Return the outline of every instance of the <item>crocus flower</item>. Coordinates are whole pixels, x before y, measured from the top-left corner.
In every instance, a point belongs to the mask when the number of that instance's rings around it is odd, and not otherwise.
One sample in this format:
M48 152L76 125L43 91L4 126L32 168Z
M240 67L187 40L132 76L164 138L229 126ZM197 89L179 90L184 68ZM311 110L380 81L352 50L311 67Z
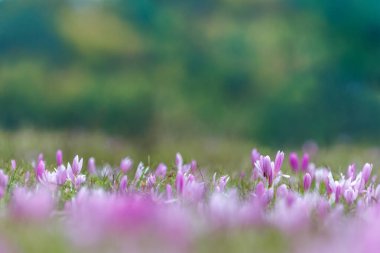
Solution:
M293 153L290 153L289 158L289 163L291 167L294 172L298 172L299 168L298 156L295 152L291 152Z
M252 166L255 166L256 161L260 159L260 153L256 150L258 149L253 149L251 152L251 160Z
M0 169L0 200L3 197L6 191L8 183L8 177L4 172L4 171Z
M276 155L275 161L274 170L276 174L281 170L281 168L284 158L284 152L280 151L278 151Z
M198 168L197 161L193 160L191 162L191 167L190 165L191 169L190 167L192 173L196 173L195 172Z
M183 159L181 154L179 153L176 154L175 163L178 170L182 170L183 163Z
M54 208L54 201L50 193L42 188L31 190L31 191L24 188L16 188L13 193L10 203L10 207L11 215L17 219L25 219L29 220L40 221L45 219L49 217L52 212Z
M121 193L126 192L127 189L128 179L127 175L124 175L120 181L119 189Z
M353 178L355 177L356 169L356 165L354 164L352 164L348 166L347 173L347 178Z
M167 169L167 166L165 164L161 163L157 166L155 173L156 176L161 178L161 179L165 177Z
M362 172L363 178L365 183L367 183L371 175L373 165L368 163L366 163L363 167Z
M82 157L79 161L79 157L77 154L74 158L73 162L71 168L72 166L72 173L73 171L74 175L78 175L81 171L83 163L83 159Z
M180 171L178 171L177 174L175 183L177 192L177 194L181 194L183 191L184 186L185 182L184 176L182 172Z
M16 170L17 165L16 164L16 160L11 160L11 168L13 171Z
M303 172L306 172L308 170L309 162L310 158L308 153L305 153L303 156L302 161L301 168Z
M350 205L352 204L356 197L356 195L353 189L352 188L348 188L344 193L344 197L347 203Z
M57 166L61 166L63 163L63 154L61 150L57 150L56 155L56 160Z
M41 178L45 171L45 162L43 160L39 160L39 161L35 169L35 172L36 178L39 182Z
M66 168L62 165L58 166L58 167L56 171L56 181L57 185L61 185L65 184L65 183L67 179L67 173Z
M91 157L90 159L89 157L88 164L88 171L90 175L92 175L96 174L96 167L95 158Z
M307 172L304 176L303 181L303 186L305 191L308 191L310 188L312 181L311 175L308 173Z
M124 174L126 173L132 168L133 162L129 157L127 157L123 159L122 160L120 164L120 168L121 170Z

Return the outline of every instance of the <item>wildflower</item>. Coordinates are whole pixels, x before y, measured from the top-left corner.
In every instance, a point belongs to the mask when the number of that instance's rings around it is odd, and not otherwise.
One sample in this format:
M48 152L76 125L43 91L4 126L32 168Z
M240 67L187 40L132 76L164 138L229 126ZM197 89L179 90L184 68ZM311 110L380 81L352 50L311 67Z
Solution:
M182 155L179 153L177 153L176 156L175 160L175 164L178 170L178 171L182 171L183 161Z
M11 160L11 168L14 172L16 169L17 165L16 164L16 160Z
M306 172L308 169L310 157L309 157L308 153L305 153L302 160L301 168L303 172Z
M126 192L127 188L128 179L127 175L124 175L120 181L119 190L121 193Z
M35 173L37 181L41 181L40 180L45 171L45 162L43 160L39 160L39 161L36 167L35 168Z
M74 175L78 175L81 171L83 163L83 158L79 160L79 156L77 154L74 158L74 159L72 163L72 173L73 171Z
M260 153L255 149L253 149L251 153L251 158L252 166L255 166L256 161L260 159Z
M192 159L190 167L192 168L190 168L192 173L196 173L195 172L198 168L197 161L193 160Z
M165 177L167 169L167 166L165 164L161 163L157 166L155 173L156 176L161 178L161 179Z
M280 151L278 151L276 155L274 168L274 172L277 174L281 169L282 164L284 159L284 152Z
M177 192L179 194L181 194L183 191L185 181L183 173L180 171L178 171L177 174L175 183Z
M61 185L65 184L65 183L67 179L67 173L66 168L62 165L58 166L58 167L56 171L56 181L57 185Z
M307 172L304 176L303 181L303 186L305 191L308 191L310 188L312 181L311 175L308 173Z
M290 153L289 158L289 163L291 167L294 172L298 172L299 169L298 158L297 154L295 152L291 152L293 153Z
M88 171L90 175L92 175L96 174L96 165L95 160L92 156L90 159L89 157L88 164Z
M56 160L57 166L61 166L63 163L63 154L61 150L57 150L56 155Z
M0 169L0 199L4 196L7 188L8 182L8 177L4 172L4 171Z
M132 168L133 162L129 157L127 157L123 159L122 160L120 164L120 167L121 171L125 174Z
M365 184L367 183L371 175L372 170L373 166L372 164L366 163L363 167L362 171L363 179Z

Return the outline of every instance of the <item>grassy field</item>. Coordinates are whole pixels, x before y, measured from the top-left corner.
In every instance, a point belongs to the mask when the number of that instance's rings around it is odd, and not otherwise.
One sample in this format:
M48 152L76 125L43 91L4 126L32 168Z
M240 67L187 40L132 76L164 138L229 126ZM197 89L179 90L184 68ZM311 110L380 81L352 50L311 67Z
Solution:
M99 165L109 164L114 167L118 167L121 159L129 155L136 163L140 160L154 168L160 162L164 162L174 169L174 158L176 152L181 152L186 162L196 158L205 173L217 171L221 173L228 173L235 178L244 171L249 177L252 169L250 162L250 152L253 147L257 147L264 154L274 156L277 149L258 145L250 141L233 139L223 139L210 137L202 138L163 138L150 143L142 143L137 140L128 140L113 136L109 136L99 133L67 132L41 132L30 128L15 132L0 131L0 166L9 172L10 159L16 159L22 170L31 168L30 163L37 157L40 152L44 153L47 163L53 165L55 161L55 153L57 149L62 149L64 156L64 161L71 161L74 155L78 154L86 160L93 155ZM219 230L202 238L195 238L189 248L194 252L292 252L286 235L267 227L246 228ZM22 221L0 219L0 253L2 240L18 247L14 252L76 252L80 247L70 248L68 241L58 228L61 224L59 219L53 219L42 226ZM380 149L372 146L358 145L337 144L329 147L321 147L311 160L319 166L328 166L335 172L345 171L349 163L356 162L359 168L366 162L374 163L374 173L379 173L380 155ZM285 149L286 156L285 169L288 169L287 159L289 152L295 151L301 154L302 147L294 149ZM102 248L90 249L91 252L103 252ZM109 245L104 245L105 248L110 249ZM5 202L0 202L1 206Z
M282 150L287 154L292 151L302 154L302 147L289 148L264 146L247 140L215 137L194 137L186 136L170 137L164 136L160 139L144 143L138 140L130 140L116 136L111 136L96 132L85 132L73 131L69 132L57 131L41 131L29 129L25 129L15 132L0 131L0 159L1 163L7 163L12 159L21 160L28 162L35 160L39 153L43 153L48 162L55 163L55 150L62 149L65 161L70 161L77 154L87 159L92 156L96 158L99 165L107 163L113 166L118 166L122 158L129 156L136 162L140 161L154 166L161 162L172 165L176 153L180 152L186 161L196 159L202 168L230 172L250 171L251 167L250 160L250 151L255 147L259 149L262 154L275 155L278 149ZM375 170L379 171L380 161L380 148L375 146L344 144L337 144L327 147L319 147L318 151L310 160L320 166L327 166L336 171L344 171L350 163L356 162L359 166L365 162L373 163Z

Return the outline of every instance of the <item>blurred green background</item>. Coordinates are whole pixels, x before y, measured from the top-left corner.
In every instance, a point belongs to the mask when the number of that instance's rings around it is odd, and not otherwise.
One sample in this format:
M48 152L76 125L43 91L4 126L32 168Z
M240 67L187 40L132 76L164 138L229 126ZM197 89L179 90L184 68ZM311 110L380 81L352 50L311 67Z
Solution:
M47 140L50 132L68 142L65 132L83 133L90 140L86 133L95 133L93 139L105 135L138 147L146 153L167 149L171 145L181 150L200 139L203 145L234 150L237 146L248 147L253 143L267 147L298 147L306 140L311 139L322 145L341 143L363 143L376 144L380 139L380 3L376 0L361 1L355 0L305 0L194 0L190 1L158 0L32 0L1 0L0 5L0 124L7 135L2 134L7 141L16 139L15 130L25 134L24 129L35 129L27 136L37 136L40 130Z

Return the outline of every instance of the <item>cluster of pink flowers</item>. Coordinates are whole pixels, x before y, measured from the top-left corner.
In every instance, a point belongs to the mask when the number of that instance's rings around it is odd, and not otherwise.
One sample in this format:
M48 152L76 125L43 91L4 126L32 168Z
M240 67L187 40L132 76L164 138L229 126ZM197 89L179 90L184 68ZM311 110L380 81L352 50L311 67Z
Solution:
M252 169L250 177L243 176L236 178L225 175L209 174L208 170L202 170L194 160L186 164L181 154L177 153L173 167L160 162L154 169L141 163L136 164L128 157L123 159L117 168L97 166L93 157L87 161L87 170L83 169L83 160L76 155L72 162L64 165L62 151L56 151L56 168L49 168L42 154L33 164L34 178L27 169L17 168L16 162L12 160L9 170L0 170L0 194L2 219L10 219L16 222L43 222L59 220L64 232L74 245L91 248L106 244L108 240L112 240L114 252L123 252L127 250L135 252L190 252L197 239L221 230L248 229L259 230L265 228L273 229L282 233L284 237L289 239L290 248L295 252L316 252L323 244L323 252L378 252L380 245L373 234L379 232L380 218L380 186L376 184L376 176L372 176L373 164L366 163L360 170L355 164L349 165L346 173L335 174L327 167L317 167L306 153L299 159L297 153L291 153L286 160L284 152L278 151L274 159L269 156L260 154L255 148L251 154ZM332 242L328 244L322 242L327 240Z

